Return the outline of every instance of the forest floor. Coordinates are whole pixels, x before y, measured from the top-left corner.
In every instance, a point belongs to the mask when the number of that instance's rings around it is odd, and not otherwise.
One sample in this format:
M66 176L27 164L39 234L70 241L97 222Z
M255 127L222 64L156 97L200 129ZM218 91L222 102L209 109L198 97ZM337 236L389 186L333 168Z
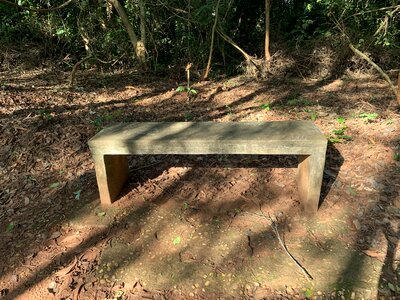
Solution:
M67 74L46 70L23 72L0 72L0 298L9 299L304 299L358 299L395 298L400 295L399 275L400 161L400 117L394 99L385 83L373 77L353 78L349 76L331 80L310 80L287 78L259 81L244 77L226 78L192 85L198 94L188 99L185 93L176 93L177 83L169 79L147 78L134 73L101 74L90 72L79 75L77 86L71 89L66 85ZM121 121L263 121L312 119L330 141L324 175L321 207L314 218L305 217L301 211L295 183L297 160L290 156L182 156L166 155L130 157L130 176L121 198L107 212L100 208L93 162L86 142L103 127ZM313 280L307 279L282 248L268 218L263 217L261 210L275 220L280 235L285 241L288 250L312 276Z

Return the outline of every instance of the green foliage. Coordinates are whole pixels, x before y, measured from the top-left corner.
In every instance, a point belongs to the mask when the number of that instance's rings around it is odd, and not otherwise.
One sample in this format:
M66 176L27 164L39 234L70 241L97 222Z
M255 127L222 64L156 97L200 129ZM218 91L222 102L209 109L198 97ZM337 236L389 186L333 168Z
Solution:
M6 232L10 232L14 229L15 225L14 222L12 222L8 224L7 223Z
M175 237L173 241L173 245L177 245L181 243L181 238L182 237L179 236Z
M134 64L132 47L125 29L115 9L109 10L106 1L78 0L60 10L42 13L19 9L0 2L0 45L37 45L39 49L43 49L43 57L56 59L62 62L62 66L70 70L73 64L87 56L88 52L95 54L97 58L110 64L98 63L103 67L130 67ZM384 9L394 5L392 0L373 0L369 1L357 0L311 0L297 1L275 0L271 8L271 40L293 45L298 49L304 40L327 41L328 45L338 45L342 36L333 21L341 19L352 41L361 47L398 50L400 43L400 14L394 9ZM194 0L188 1L165 0L161 1L145 1L146 7L147 49L149 64L153 70L162 74L173 72L183 78L182 65L189 61L193 62L194 68L201 69L206 65L211 37L211 29L214 23L217 0ZM263 55L263 46L265 22L265 1L220 0L218 27L250 54L259 57ZM224 73L237 73L243 58L217 34L215 38L215 44L212 70L215 74ZM140 12L137 1L120 1L124 7L134 30L140 39ZM36 8L54 7L63 3L63 0L45 1L25 0L16 2L25 7ZM291 106L305 106L311 104L298 103L293 98ZM185 91L192 95L197 92L192 89Z
M186 91L188 96L195 95L197 94L197 91L196 90L189 87L180 86L175 90L180 93L183 92L185 92Z
M348 128L346 124L345 125L345 120L343 117L339 117L338 119L337 117L337 121L341 126L337 129L332 130L332 133L334 134L329 135L328 138L329 142L334 143L341 143L352 140L352 137L348 135L345 134L345 133Z
M316 121L318 117L318 114L317 113L313 111L312 113L311 111L310 118L312 121Z
M398 153L394 153L393 155L393 159L396 161L400 161L400 153L396 152Z
M270 111L271 109L271 108L269 103L265 103L260 106L260 107L266 111Z
M291 106L301 107L302 106L311 106L315 104L309 100L302 97L298 97L294 96L295 97L291 97L287 102L288 105Z
M304 293L304 296L307 298L311 298L313 296L314 292L312 288L307 288Z
M378 114L376 113L361 113L363 114L359 114L358 117L364 119L364 120L366 123L370 122L374 120L378 117Z

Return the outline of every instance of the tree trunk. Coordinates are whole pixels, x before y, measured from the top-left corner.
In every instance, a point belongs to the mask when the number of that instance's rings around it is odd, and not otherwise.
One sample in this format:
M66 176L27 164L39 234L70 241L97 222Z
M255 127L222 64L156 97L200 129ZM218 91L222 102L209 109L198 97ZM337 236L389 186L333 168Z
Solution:
M387 74L375 63L365 54L359 50L349 41L349 46L352 51L357 55L367 61L373 68L379 72L384 79L389 85L390 87L397 99L398 101L398 92Z
M139 0L138 2L140 10L140 30L141 36L140 38L144 46L146 47L147 42L146 39L146 26L145 19L146 21L145 9L145 5L144 0Z
M121 19L124 26L128 34L133 47L134 52L136 57L141 65L145 65L146 55L146 50L145 46L143 42L138 40L138 38L129 20L124 8L123 7L118 0L106 0L110 3L111 3L116 10Z
M265 0L265 65L269 70L270 59L271 59L269 47L270 25L270 8L271 0Z
M212 56L213 52L215 35L215 30L217 25L218 19L218 13L220 2L220 0L217 1L215 12L215 18L214 23L212 28L211 37L211 43L210 47L208 60L205 72L202 78L202 80L206 80L208 77L211 67Z
M229 37L218 28L217 27L216 31L224 40L230 44L235 48L243 55L247 62L249 62L254 65L255 69L256 68L261 74L262 70L259 64L248 54L241 48Z

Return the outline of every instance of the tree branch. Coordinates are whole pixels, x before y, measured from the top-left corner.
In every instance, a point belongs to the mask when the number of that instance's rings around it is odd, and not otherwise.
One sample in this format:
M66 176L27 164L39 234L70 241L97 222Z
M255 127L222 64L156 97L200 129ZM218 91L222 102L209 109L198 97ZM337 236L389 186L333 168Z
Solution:
M215 33L216 28L218 20L218 14L220 2L220 0L217 1L215 12L215 18L214 23L212 28L211 37L211 42L210 47L208 60L205 72L202 78L202 80L206 80L208 77L211 67L211 63L214 45Z
M245 57L246 61L248 61L252 63L260 73L262 71L258 63L248 54L241 48L229 37L218 28L216 28L216 32L226 41L239 51Z
M18 9L31 11L40 13L44 13L54 11L59 10L67 6L73 2L76 0L69 0L62 4L56 7L49 8L45 9L38 9L34 8L24 7L13 2L6 0L0 0L0 3L4 3L18 8Z

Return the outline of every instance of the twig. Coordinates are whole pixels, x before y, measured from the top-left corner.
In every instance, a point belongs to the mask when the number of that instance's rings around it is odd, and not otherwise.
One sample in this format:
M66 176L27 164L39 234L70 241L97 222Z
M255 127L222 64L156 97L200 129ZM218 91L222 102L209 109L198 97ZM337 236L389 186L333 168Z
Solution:
M286 246L279 233L278 227L275 221L269 216L267 217L261 208L261 204L259 202L259 208L262 215L266 220L270 222L272 228L282 248L304 275L308 281L312 281L314 279L313 278L309 272L303 267L289 251Z

